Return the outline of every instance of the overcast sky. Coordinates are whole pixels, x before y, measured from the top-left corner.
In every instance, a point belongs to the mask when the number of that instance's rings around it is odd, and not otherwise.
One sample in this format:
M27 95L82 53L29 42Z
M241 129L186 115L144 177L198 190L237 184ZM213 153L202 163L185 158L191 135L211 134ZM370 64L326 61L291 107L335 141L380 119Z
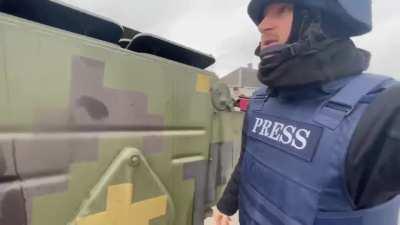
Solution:
M215 71L220 77L241 66L246 66L250 62L257 66L258 60L253 54L259 35L255 26L248 17L246 11L248 0L112 0L61 0L68 3L112 19L122 24L143 32L155 34L212 55L216 58L217 63L209 69ZM400 76L400 4L398 0L374 0L374 30L370 34L354 39L359 46L372 52L373 56L370 72Z

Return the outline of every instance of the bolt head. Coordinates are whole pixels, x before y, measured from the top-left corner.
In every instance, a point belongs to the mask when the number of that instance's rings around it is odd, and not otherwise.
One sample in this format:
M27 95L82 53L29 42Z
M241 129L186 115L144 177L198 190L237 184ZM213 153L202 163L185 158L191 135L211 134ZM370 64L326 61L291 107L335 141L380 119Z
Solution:
M130 166L135 167L139 166L140 165L140 161L141 161L139 156L135 155L131 157L130 160Z

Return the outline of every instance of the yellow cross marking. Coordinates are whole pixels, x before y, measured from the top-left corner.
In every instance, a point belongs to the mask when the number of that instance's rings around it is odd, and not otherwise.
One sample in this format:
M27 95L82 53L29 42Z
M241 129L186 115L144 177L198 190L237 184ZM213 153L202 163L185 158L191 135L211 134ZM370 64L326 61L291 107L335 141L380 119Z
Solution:
M197 75L196 90L198 92L208 93L210 88L210 81L208 76L207 75L199 74Z
M150 220L166 214L167 200L167 196L162 196L131 204L131 200L133 196L133 184L122 184L120 185L110 186L108 190L106 211L82 218L76 219L77 225L149 225Z

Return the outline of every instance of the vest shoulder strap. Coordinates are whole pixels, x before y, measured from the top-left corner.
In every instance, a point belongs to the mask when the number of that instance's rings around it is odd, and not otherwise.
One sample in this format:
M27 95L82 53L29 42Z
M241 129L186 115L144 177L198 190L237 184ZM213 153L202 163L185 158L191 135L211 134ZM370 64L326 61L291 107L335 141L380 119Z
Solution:
M251 98L263 97L267 96L268 92L268 88L267 86L263 86L261 87L254 91L254 92Z
M249 107L252 109L257 110L261 110L270 93L270 89L266 86L262 86L255 91L250 99L250 103Z
M366 95L377 88L381 87L382 84L386 83L393 79L385 76L378 75L366 74L362 74L354 78L337 93L332 97L323 103L319 108L314 116L314 121L333 130L336 129L345 117L352 113L352 112L361 99Z

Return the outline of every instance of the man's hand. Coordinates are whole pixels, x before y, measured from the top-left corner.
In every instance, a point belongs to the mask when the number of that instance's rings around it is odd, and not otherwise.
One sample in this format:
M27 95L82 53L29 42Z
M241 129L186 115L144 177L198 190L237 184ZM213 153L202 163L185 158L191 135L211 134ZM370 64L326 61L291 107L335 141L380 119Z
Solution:
M215 224L216 225L229 225L231 224L231 220L230 216L228 216L222 213L216 208L214 208L213 213L213 217Z

